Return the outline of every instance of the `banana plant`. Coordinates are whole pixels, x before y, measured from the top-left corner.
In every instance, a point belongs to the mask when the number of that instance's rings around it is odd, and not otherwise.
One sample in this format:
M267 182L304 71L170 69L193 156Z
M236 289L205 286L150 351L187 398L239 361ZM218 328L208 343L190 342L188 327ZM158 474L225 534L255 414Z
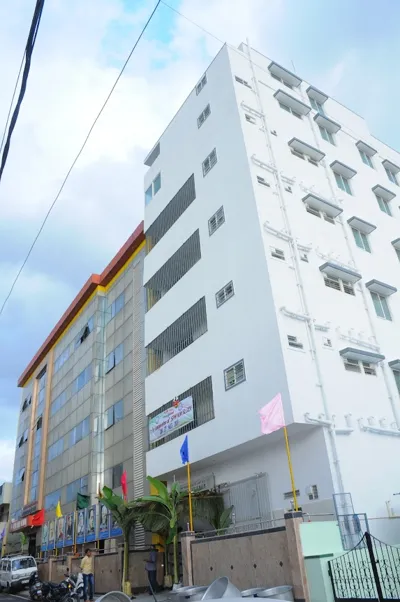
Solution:
M107 508L121 529L123 534L124 548L123 575L122 573L123 590L130 588L126 586L129 576L129 541L130 533L134 527L137 521L137 511L135 502L126 502L121 496L117 495L108 487L103 487L101 501Z

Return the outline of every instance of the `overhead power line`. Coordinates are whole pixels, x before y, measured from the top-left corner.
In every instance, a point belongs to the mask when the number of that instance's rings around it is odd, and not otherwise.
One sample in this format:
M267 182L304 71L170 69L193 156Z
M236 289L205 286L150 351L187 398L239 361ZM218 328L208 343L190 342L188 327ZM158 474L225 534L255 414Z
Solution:
M24 54L19 71L11 102L10 109L8 114L1 144L2 149L8 123L9 127L1 159L0 168L0 182L6 164L11 142L12 135L17 122L18 117L22 102L25 95L30 69L33 51L35 44L40 23L45 0L37 0L29 32ZM22 66L25 61L25 63L22 75L21 86L17 101L10 122L9 119L18 84L20 77Z
M141 31L133 46L110 91L102 105L93 122L76 156L67 172L57 193L45 216L21 266L17 273L0 309L0 317L3 313L4 309L27 262L42 232L47 221L59 198L74 167L82 153L88 141L91 134L108 102L124 72L135 50L151 21L162 0L158 0L156 5Z

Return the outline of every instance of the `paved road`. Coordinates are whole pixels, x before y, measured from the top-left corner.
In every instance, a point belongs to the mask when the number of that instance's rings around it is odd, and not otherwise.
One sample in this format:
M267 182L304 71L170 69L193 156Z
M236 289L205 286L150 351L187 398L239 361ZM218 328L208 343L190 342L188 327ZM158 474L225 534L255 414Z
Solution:
M26 595L25 597L18 595L13 595L4 593L0 593L0 602L16 602L19 600L27 600Z

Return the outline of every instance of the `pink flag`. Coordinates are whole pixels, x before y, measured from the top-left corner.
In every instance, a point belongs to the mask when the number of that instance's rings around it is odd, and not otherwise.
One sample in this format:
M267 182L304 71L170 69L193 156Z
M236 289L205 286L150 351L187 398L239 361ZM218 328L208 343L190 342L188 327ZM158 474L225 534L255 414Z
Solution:
M284 414L283 409L282 398L279 392L274 398L259 411L261 422L261 430L263 434L269 434L282 428L285 426Z

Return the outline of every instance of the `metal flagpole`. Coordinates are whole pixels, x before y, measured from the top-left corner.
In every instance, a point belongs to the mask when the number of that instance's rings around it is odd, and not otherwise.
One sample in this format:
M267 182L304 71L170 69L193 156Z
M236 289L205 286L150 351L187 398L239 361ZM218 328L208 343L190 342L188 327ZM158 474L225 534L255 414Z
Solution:
M290 476L293 495L294 509L297 513L298 507L296 491L294 476L291 458L291 454L290 449L288 436L287 431L287 427L283 426L286 448L287 457Z
M187 462L187 475L188 485L189 505L189 521L190 531L193 532L193 523L192 502L191 482L190 467L190 462Z

